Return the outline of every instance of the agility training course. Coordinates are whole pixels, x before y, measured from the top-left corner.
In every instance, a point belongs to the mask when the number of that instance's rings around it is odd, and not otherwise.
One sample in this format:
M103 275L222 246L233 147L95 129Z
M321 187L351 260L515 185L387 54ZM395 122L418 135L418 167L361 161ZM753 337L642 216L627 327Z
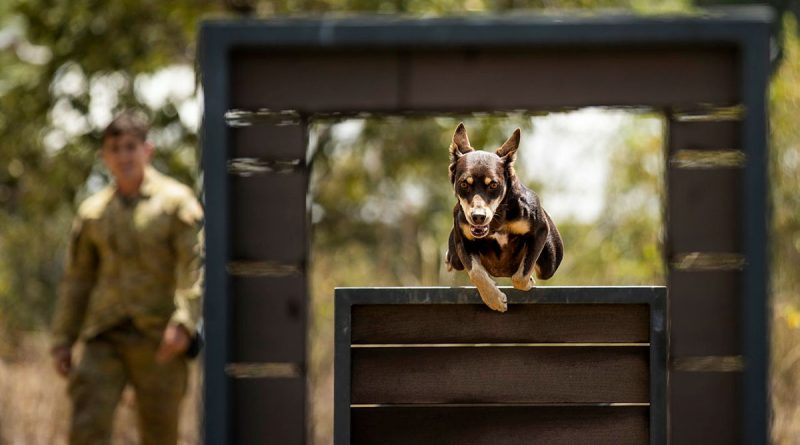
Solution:
M764 444L768 442L768 375L767 135L765 95L768 81L771 15L768 9L753 8L674 18L620 16L571 18L529 16L437 19L353 18L349 19L206 22L201 29L201 69L205 97L203 147L207 245L206 254L204 435L206 444L247 443L301 444L306 442L307 276L309 242L307 139L309 123L315 118L369 115L428 115L557 110L590 106L647 108L663 113L667 123L665 253L667 268L667 288L535 288L529 292L508 291L511 307L506 315L484 309L476 292L470 288L340 289L336 293L335 443L459 443L467 436L476 443L520 443L543 443ZM450 370L446 382L434 371Z

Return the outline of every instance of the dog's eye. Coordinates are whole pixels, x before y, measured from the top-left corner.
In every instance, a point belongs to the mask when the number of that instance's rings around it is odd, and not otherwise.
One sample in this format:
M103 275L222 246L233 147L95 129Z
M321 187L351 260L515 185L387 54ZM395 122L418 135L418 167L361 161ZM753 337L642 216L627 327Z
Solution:
M492 189L497 189L498 185L498 182L494 181L492 181L491 183L490 181L489 188Z
M461 181L459 185L461 189L467 189L469 186L469 184L465 181Z

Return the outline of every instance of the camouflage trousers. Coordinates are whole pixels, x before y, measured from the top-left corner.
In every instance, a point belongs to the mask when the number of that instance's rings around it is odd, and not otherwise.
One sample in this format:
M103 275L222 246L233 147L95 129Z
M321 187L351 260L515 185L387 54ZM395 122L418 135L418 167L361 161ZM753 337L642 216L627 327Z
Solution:
M126 385L131 384L136 396L139 434L143 445L177 444L180 404L187 387L187 360L181 356L163 365L155 363L155 354L160 341L160 336L146 335L135 328L132 323L125 323L87 341L80 362L70 375L69 392L73 409L70 436L70 445L94 445L110 443L114 413Z

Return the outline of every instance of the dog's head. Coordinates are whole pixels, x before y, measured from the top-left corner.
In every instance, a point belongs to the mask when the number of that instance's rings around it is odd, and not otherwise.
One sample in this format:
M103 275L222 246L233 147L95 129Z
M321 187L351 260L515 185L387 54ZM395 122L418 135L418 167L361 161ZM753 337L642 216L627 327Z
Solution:
M450 158L449 175L457 198L469 225L471 234L476 238L483 238L489 234L489 227L510 185L515 173L513 168L520 139L520 130L516 129L510 138L499 148L494 153L474 150L470 145L464 125L460 123L455 131L450 148Z

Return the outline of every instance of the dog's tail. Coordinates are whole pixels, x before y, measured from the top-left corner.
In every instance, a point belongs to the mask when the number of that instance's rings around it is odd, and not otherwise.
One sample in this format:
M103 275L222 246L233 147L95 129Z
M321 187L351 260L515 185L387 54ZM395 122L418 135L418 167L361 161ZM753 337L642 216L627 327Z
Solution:
M562 260L563 256L563 241L557 228L547 213L543 212L549 228L548 238L536 262L536 274L539 279L547 280L554 275Z

